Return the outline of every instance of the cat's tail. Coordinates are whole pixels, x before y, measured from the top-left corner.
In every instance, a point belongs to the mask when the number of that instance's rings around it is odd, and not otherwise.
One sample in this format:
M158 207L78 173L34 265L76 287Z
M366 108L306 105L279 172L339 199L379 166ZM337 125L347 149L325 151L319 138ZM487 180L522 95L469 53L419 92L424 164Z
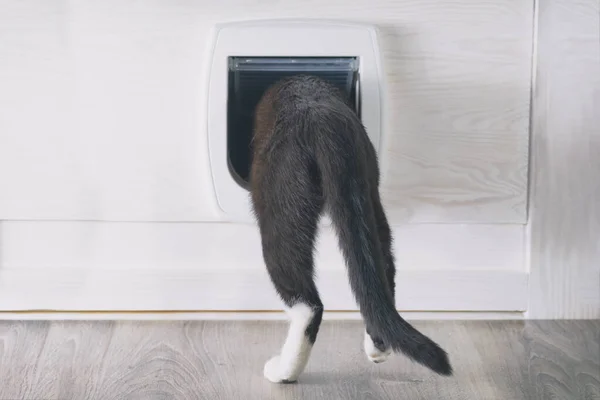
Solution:
M354 114L350 124L347 115L342 118L320 115L320 119L329 119L313 126L316 144L317 164L320 170L325 199L332 221L338 233L340 247L346 259L351 287L370 335L379 339L389 348L403 353L415 361L442 375L452 375L452 369L446 352L430 339L418 331L400 316L395 308L392 295L385 276L383 256L380 243L371 196L371 186L377 183L367 181L367 161L362 148L355 142L360 135L365 135L363 126ZM355 135L339 133L349 129L364 131Z

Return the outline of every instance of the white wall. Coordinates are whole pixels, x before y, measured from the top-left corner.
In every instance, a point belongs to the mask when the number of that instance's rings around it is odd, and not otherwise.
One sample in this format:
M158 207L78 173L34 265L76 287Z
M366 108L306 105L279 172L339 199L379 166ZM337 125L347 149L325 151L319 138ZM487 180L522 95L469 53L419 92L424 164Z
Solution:
M199 134L204 118L206 54L212 26L218 22L251 18L298 17L336 18L376 24L380 28L388 94L382 156L383 196L397 239L399 308L420 311L525 311L528 282L524 223L527 219L528 134L534 1L510 0L457 1L453 0L367 0L287 1L233 0L229 2L88 0L0 0L0 221L0 288L0 310L48 309L271 309L279 307L262 266L255 227L219 222L207 158L206 139ZM344 267L331 232L325 231L319 245L320 287L329 308L350 309L356 307L347 289Z
M282 17L310 17L347 19L377 24L382 32L382 47L388 78L388 130L383 154L384 198L394 222L429 222L524 223L526 219L527 155L533 16L533 1L513 0L467 2L423 0L415 3L390 0L267 1L252 0L163 2L58 0L1 0L0 8L0 219L37 219L139 221L208 221L216 219L205 140L199 133L204 119L206 52L213 23L236 19Z
M537 61L532 130L532 161L533 171L531 215L528 229L531 242L531 274L528 316L532 318L600 319L600 0L549 0L540 2L539 11Z

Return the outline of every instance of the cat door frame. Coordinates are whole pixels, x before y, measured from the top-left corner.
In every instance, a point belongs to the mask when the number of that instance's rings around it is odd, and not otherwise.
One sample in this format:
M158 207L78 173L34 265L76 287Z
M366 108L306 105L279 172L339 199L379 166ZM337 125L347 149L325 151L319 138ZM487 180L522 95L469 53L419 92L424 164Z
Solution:
M379 152L382 133L383 75L376 30L373 26L336 21L306 20L289 20L288 19L238 22L218 25L214 28L209 60L207 94L207 122L205 127L208 140L209 157L214 190L221 220L235 222L254 223L254 218L252 214L249 193L233 176L230 170L227 145L227 114L229 57L241 56L264 57L356 57L359 61L359 76L361 112L361 119L377 152Z

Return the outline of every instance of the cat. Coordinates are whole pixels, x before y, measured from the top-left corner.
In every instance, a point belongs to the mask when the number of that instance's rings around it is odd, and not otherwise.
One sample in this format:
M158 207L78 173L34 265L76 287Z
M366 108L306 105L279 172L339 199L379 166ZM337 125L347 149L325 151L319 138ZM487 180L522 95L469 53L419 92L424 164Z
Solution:
M281 79L265 91L255 110L250 177L251 201L261 235L263 257L272 282L285 305L290 321L288 334L280 353L264 365L264 376L273 383L294 383L306 366L322 320L323 308L314 279L313 255L319 219L326 210L338 235L339 244L346 261L350 284L365 323L364 349L369 360L376 363L385 361L392 351L399 351L441 375L452 375L452 369L446 352L404 320L395 309L395 271L391 233L379 195L379 168L376 152L358 116L337 87L315 76L299 75Z

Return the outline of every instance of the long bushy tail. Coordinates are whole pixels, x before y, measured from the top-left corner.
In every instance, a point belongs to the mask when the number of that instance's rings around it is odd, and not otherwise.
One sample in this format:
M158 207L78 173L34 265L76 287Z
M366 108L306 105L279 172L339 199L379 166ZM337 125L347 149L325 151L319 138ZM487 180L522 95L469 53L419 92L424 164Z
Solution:
M365 131L357 117L344 115L343 118L327 113L320 113L319 118L328 120L313 125L316 145L317 162L321 175L326 203L333 223L338 233L340 246L347 262L350 284L369 332L395 351L403 353L415 361L424 365L441 375L452 375L452 370L446 352L434 342L414 328L400 316L395 308L392 295L386 281L381 246L378 234L367 174L365 157L360 154L363 150L354 141L364 133L353 135L343 134L350 129Z

